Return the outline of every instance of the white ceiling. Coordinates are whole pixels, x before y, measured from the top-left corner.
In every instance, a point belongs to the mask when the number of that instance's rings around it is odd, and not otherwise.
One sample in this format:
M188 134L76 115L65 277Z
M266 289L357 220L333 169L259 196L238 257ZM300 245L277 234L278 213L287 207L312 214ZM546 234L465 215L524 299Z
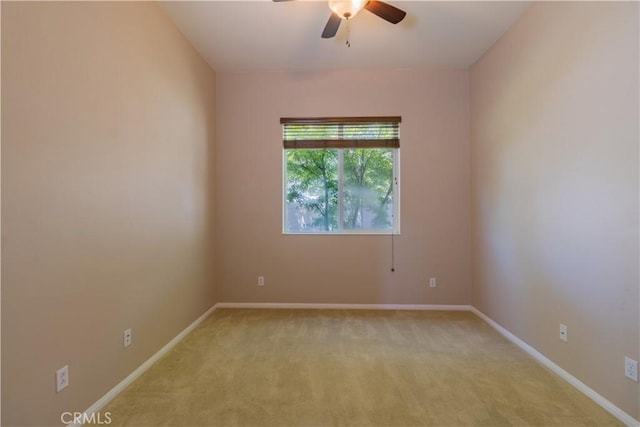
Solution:
M326 0L304 0L276 3L269 0L235 1L181 1L161 2L162 7L211 66L218 71L277 70L305 70L347 68L414 68L430 66L443 67L468 68L517 20L529 5L530 1L387 1L407 12L406 19L394 26L367 11L361 11L351 22L350 34L351 48L345 45L347 27L343 21L336 38L323 40L320 35L330 14Z

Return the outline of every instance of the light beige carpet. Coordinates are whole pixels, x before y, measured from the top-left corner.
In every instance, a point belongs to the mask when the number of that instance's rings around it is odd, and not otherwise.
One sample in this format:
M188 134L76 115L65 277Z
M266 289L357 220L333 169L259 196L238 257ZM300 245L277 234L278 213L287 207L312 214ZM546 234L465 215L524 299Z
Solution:
M517 348L471 312L221 309L217 311L198 328L100 412L111 412L112 425L157 426L490 426L516 425L557 426L596 426L621 425L614 417Z

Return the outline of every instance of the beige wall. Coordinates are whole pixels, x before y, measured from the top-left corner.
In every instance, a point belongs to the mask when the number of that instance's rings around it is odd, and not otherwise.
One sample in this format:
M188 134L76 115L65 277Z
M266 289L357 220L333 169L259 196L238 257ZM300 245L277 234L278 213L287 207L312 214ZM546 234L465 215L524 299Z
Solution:
M58 425L62 411L83 411L214 304L212 233L213 165L215 75L158 7L150 3L2 3L2 425ZM54 372L65 364L69 364L71 385L59 394L54 391ZM126 350L122 348L122 331L133 327L134 344Z
M639 359L639 245L638 235L639 159L638 98L639 88L638 3L610 3L543 2L534 4L507 34L471 69L472 235L472 304L638 420L640 416L638 383L623 377L624 355ZM569 326L568 343L558 340L559 323Z
M386 303L425 304L467 304L469 299L469 183L468 108L468 72L453 70L325 71L219 74L217 80L217 231L219 300L227 302ZM390 273L391 241L389 236L282 235L282 168L281 117L363 116L368 115L401 115L401 206L402 234L395 239L396 273ZM438 278L438 288L427 287L430 275ZM256 278L265 275L266 285L258 288Z

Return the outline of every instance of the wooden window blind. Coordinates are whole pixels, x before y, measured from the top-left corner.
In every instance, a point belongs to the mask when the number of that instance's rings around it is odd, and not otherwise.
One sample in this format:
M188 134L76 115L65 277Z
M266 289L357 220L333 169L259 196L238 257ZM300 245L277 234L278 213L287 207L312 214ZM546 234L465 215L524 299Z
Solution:
M399 125L402 117L343 117L339 118L281 118L281 123L283 127L283 145L285 149L350 148L399 148Z

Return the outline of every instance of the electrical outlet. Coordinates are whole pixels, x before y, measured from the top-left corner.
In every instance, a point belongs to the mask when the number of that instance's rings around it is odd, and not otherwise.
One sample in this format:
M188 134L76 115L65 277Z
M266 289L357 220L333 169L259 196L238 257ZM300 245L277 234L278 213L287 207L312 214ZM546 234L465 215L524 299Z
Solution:
M437 286L437 282L435 277L433 277L429 279L429 286L433 288Z
M633 380L634 381L638 382L638 362L628 357L625 357L625 376Z
M559 333L559 338L564 341L567 342L568 340L568 329L566 325L560 324Z
M258 286L264 286L265 283L264 276L259 276L258 279Z
M132 332L131 328L127 328L123 333L124 346L125 348L131 345L132 343Z
M65 388L69 385L69 369L68 365L65 365L65 366L56 371L56 392L59 392Z

